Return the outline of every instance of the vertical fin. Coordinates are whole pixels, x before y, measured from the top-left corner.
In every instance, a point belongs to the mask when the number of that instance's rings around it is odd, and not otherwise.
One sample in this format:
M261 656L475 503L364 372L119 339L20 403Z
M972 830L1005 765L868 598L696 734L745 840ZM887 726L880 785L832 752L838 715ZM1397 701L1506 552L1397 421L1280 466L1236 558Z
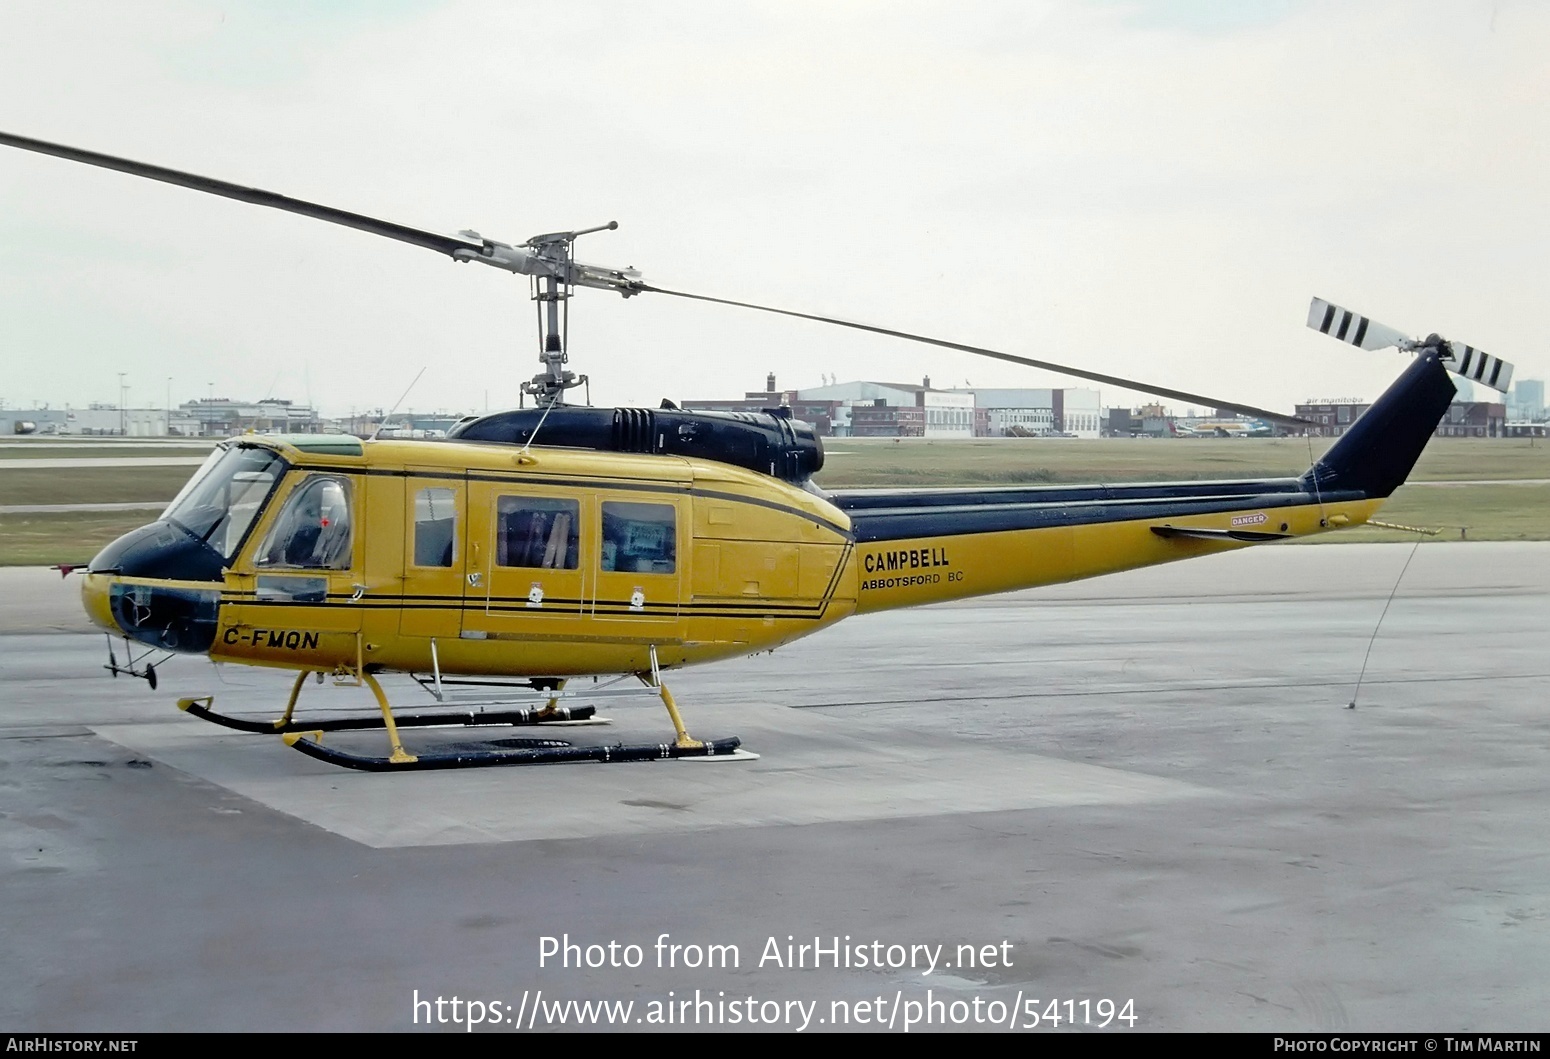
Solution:
M1386 498L1402 485L1457 392L1434 349L1423 352L1355 423L1336 442L1302 477L1309 491L1331 492L1355 490L1371 498Z

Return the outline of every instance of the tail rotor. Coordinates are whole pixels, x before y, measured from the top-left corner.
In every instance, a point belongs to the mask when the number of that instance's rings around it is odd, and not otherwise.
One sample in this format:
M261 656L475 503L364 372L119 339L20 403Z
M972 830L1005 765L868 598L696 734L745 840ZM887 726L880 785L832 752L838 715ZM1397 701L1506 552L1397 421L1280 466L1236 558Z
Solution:
M1505 393L1509 388L1514 369L1512 364L1463 343L1449 341L1434 332L1423 339L1414 339L1393 328L1316 297L1311 302L1307 324L1310 328L1359 348L1372 350L1393 346L1403 352L1420 353L1435 350L1439 360L1448 371Z

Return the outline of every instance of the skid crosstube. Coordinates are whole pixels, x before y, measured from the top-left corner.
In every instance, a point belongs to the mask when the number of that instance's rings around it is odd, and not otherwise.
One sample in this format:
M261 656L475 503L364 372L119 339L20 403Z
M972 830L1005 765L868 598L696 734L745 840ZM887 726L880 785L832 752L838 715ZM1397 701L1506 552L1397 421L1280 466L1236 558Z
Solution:
M306 735L318 730L314 728L307 733L291 733L284 738L286 742L308 756L335 765L370 772L392 772L585 762L613 763L682 758L737 756L740 739L736 737L706 742L698 746L681 747L673 743L578 747L561 740L527 739L500 741L508 745L521 744L512 749L464 750L441 754L431 753L404 760L358 755L328 747Z
M451 726L482 727L539 725L551 722L590 720L596 712L593 706L555 707L547 711L537 707L502 711L470 711L417 714L395 717L397 727L404 728ZM259 734L284 734L298 732L325 732L375 730L385 727L382 717L369 715L322 720L278 722L242 719L219 713L195 700L180 700L178 706L189 714L230 729Z

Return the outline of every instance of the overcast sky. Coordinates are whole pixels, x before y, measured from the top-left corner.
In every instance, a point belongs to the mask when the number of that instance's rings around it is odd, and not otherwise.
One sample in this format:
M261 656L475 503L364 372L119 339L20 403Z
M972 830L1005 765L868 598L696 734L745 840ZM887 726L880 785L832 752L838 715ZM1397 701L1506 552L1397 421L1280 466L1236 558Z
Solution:
M1550 4L1518 2L1035 2L525 3L508 0L8 3L0 8L0 130L163 164L442 232L471 227L503 241L618 220L620 229L580 240L581 260L636 268L657 285L838 315L1282 409L1309 396L1372 398L1404 365L1397 353L1356 351L1305 329L1308 299L1315 293L1412 334L1438 331L1516 363L1519 378L1547 376L1545 266L1550 224ZM464 411L507 406L540 365L527 281L361 232L0 147L0 395L10 407L115 400L122 370L134 405L216 396L308 399L332 415L391 403L427 364L405 407ZM820 376L1003 386L1069 384L1027 369L804 322L665 298L582 291L573 304L571 366L592 376L595 404L738 396L775 372L782 387L819 385Z

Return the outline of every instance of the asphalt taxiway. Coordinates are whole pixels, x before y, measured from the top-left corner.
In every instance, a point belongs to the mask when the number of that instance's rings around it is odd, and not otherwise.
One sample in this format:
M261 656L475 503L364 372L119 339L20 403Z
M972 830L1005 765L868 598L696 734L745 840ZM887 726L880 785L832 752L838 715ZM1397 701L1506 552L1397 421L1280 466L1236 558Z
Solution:
M634 1001L620 1028L649 1029L651 1004L690 1002L688 1027L750 1029L725 1004L751 1000L764 1028L831 1029L838 1013L902 1025L913 1012L980 1029L971 1011L1096 1012L1099 1000L1132 1001L1136 1030L1545 1030L1550 930L1550 544L1430 544L1275 546L986 600L858 618L772 654L672 675L670 682L695 735L741 735L757 762L578 765L382 776L335 770L267 738L224 731L176 712L177 696L212 693L228 712L270 717L284 697L286 675L185 660L163 667L160 690L103 672L103 638L84 632L70 583L47 571L0 571L0 1026L13 1031L456 1028L414 1000L478 1000L498 1032L553 1023L562 1001ZM659 706L608 705L614 726L563 732L578 741L656 741L669 731ZM368 704L354 692L317 688L303 701L329 711ZM1408 561L1371 655L1355 710L1347 707L1376 622ZM844 953L790 967L788 941ZM639 966L612 966L607 943L639 946ZM737 967L683 967L712 944ZM604 965L563 967L563 938ZM937 968L888 964L940 944ZM996 953L966 968L959 945ZM468 735L417 731L421 746Z

